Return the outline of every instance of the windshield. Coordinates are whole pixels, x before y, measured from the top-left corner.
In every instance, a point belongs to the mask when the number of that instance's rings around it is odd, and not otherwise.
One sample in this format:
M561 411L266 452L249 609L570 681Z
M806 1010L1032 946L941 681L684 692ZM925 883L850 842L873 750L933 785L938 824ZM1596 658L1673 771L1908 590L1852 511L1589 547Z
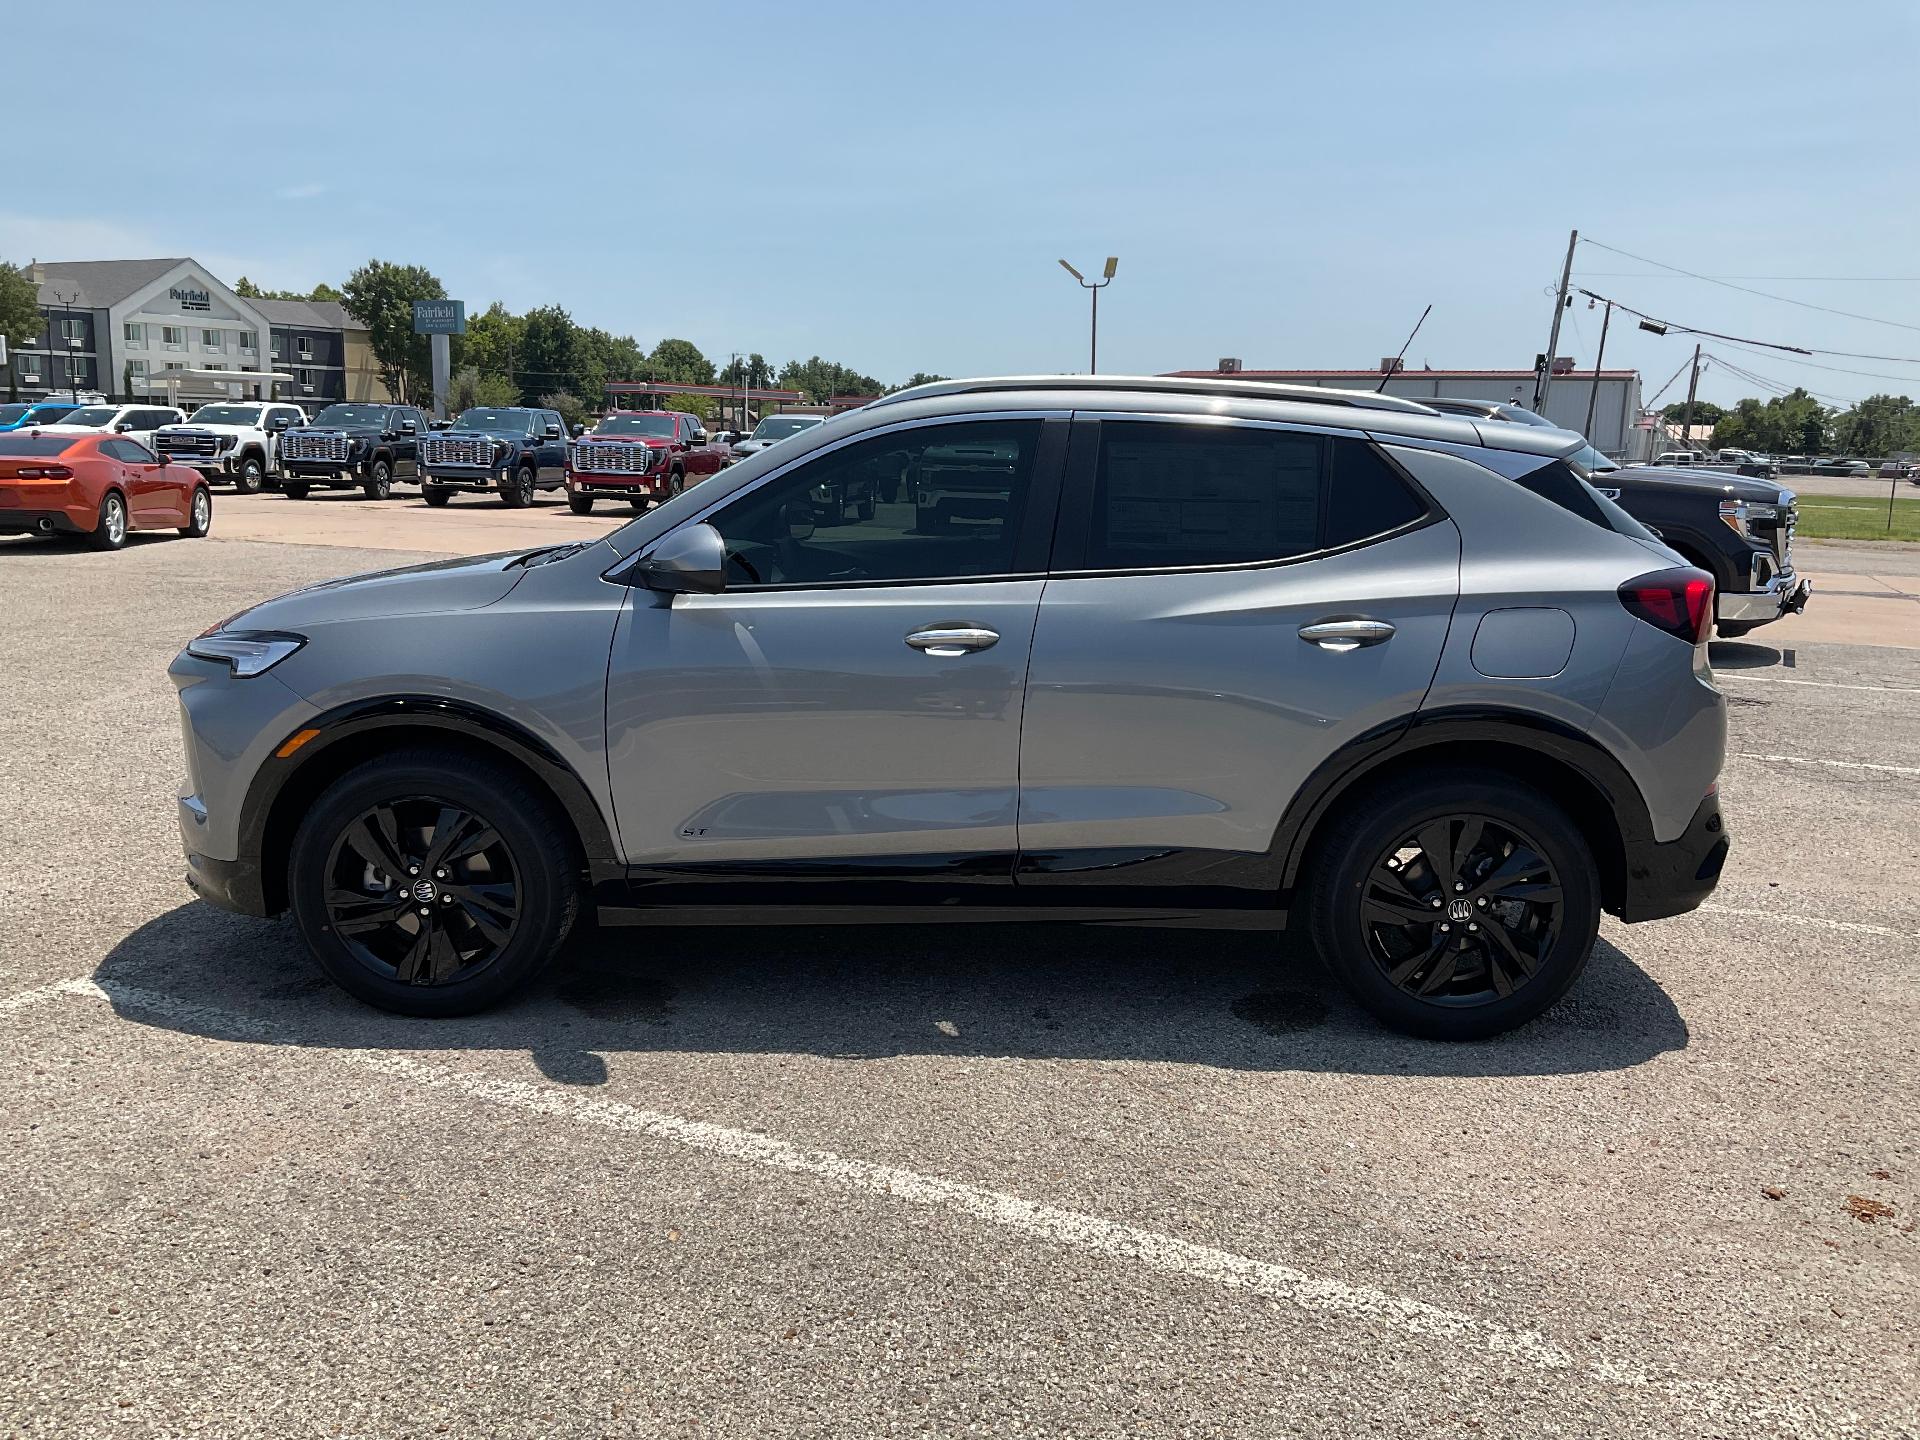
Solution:
M473 407L461 413L454 424L456 428L499 433L525 433L528 428L528 416L526 412L492 407Z
M0 405L0 425L10 424L18 420L33 408L30 404L16 403L14 404Z
M383 407L360 404L336 404L327 406L317 415L312 423L315 427L334 426L357 426L385 428L388 413Z
M262 409L258 406L213 404L200 407L191 417L192 424L247 426L257 425Z
M672 415L661 414L657 415L615 415L606 417L596 425L592 433L598 435L633 435L670 438L674 435L675 422Z
M763 419L753 432L753 440L770 441L786 438L821 423L821 416L776 416Z
M96 428L102 428L110 424L119 413L118 407L108 406L91 406L76 410L61 418L60 423L68 425Z

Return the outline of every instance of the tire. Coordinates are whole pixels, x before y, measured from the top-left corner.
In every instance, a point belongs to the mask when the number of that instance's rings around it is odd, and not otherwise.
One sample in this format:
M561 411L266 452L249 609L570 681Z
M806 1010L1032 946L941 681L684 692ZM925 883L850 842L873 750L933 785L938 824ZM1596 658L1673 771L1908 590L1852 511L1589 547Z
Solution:
M234 481L236 493L252 495L260 492L265 482L265 471L263 463L257 456L249 455L242 458L240 470L235 474Z
M368 477L362 487L365 497L371 500L385 500L391 497L393 489L393 472L391 462L385 459L375 459L372 463Z
M189 524L179 528L179 535L188 538L204 538L210 533L212 518L212 498L210 488L203 485L195 487L190 504Z
M287 498L295 500L305 500L310 492L310 486L306 482L298 481L285 481L282 485L282 492Z
M582 892L574 838L552 798L500 763L463 753L411 747L368 761L343 775L319 797L295 835L288 859L287 891L294 920L323 970L341 987L369 1004L401 1014L438 1018L486 1009L527 984L558 953L578 916ZM433 865L435 842L462 859Z
M629 503L632 509L637 512L643 512L648 509L651 502L649 498L640 496L633 496L629 498Z
M454 493L451 489L430 484L422 484L422 496L428 506L438 508L446 507L451 501Z
M1497 773L1462 770L1407 779L1370 791L1346 807L1318 851L1309 885L1309 927L1316 949L1351 995L1390 1028L1437 1040L1477 1040L1515 1028L1555 1004L1582 973L1597 937L1600 902L1599 871L1585 838L1563 809L1540 790ZM1464 864L1430 861L1422 835L1436 848L1467 850Z
M116 551L124 548L130 528L125 498L117 491L108 491L103 499L95 528L88 535L91 548L104 551Z
M537 487L537 478L534 467L523 464L516 468L511 477L500 485L499 494L504 504L509 508L525 508L533 505Z
M568 507L575 515L587 515L592 512L594 504L594 496L582 494L569 494L567 498Z
M1727 640L1738 639L1747 635L1758 627L1758 623L1717 623L1715 627L1716 638Z
M683 471L676 470L671 473L669 480L669 499L674 498L682 494L685 488L685 476Z
M873 492L869 490L864 499L859 502L856 507L856 518L862 522L870 521L874 518L876 511L876 501Z
M944 513L935 508L917 508L916 513L916 531L925 534L939 534L949 532L950 525Z

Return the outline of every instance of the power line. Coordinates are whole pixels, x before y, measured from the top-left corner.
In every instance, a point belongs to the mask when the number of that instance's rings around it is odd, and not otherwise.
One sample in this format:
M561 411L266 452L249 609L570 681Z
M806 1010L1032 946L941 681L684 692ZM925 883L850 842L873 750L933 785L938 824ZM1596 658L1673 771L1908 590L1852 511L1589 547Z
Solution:
M1715 281L1750 280L1814 282L1901 283L1920 283L1920 276L1847 276L1825 275L1749 275L1693 276L1688 272L1679 272L1683 278L1698 278ZM1668 278L1654 272L1617 272L1583 271L1578 273L1594 278Z
M1643 408L1651 410L1657 403L1661 396L1666 393L1693 362L1690 356L1681 365L1653 397L1644 404Z
M1636 254L1587 238L1585 243L1665 270L1762 298L1855 320L1879 324L1920 333L1920 326L1903 322L1841 310L1759 290Z
M1741 337L1667 321L1619 301L1581 287L1575 287L1575 292L1600 302L1611 304L1659 328L1660 333L1671 332L1696 335L1768 350L1806 356L1819 355L1915 365L1920 365L1920 358L1837 351Z
M1710 355L1724 370L1762 388L1783 396L1800 389L1812 397L1850 407L1860 404L1859 398L1840 396L1824 392L1817 392L1750 371L1719 355Z

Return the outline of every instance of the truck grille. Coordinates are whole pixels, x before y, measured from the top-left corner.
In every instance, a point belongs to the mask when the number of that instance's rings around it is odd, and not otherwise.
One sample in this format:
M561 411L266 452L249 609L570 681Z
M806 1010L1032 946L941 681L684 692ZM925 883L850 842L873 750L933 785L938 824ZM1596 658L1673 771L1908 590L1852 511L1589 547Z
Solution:
M469 437L437 437L423 440L421 444L421 460L425 464L488 467L491 463L493 447L491 440Z
M654 452L653 447L640 444L595 444L583 443L575 446L573 463L576 471L587 473L634 474L644 473L649 469Z
M289 434L283 439L282 456L288 459L333 461L346 461L350 452L350 441L344 436Z
M219 438L211 433L183 433L173 434L162 432L155 435L155 448L164 456L213 457L218 453Z

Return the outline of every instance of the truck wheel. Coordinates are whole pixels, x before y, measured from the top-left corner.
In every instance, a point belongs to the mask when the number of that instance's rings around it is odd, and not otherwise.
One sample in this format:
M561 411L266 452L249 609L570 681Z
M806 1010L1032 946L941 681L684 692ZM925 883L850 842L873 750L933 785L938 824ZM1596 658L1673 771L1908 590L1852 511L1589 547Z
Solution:
M629 503L632 509L637 512L642 512L648 509L653 502L647 497L641 496L630 496Z
M594 504L594 497L586 494L569 494L567 499L570 510L577 515L586 515L592 512Z
M310 485L303 481L295 481L289 480L283 482L281 488L283 493L287 498L295 500L303 500L307 498L310 492Z
M431 507L439 508L447 506L452 499L453 491L448 488L430 484L423 484L422 489L423 500Z
M921 507L916 509L916 529L919 533L928 534L946 533L951 527L944 513L936 508Z
M875 515L876 502L873 494L870 489L865 497L857 504L856 514L859 521L871 521Z
M504 504L510 508L525 508L533 504L536 491L536 474L533 466L522 464L513 473L511 477L500 484L499 493Z
M393 487L393 474L391 462L385 459L376 459L371 466L369 474L362 488L367 499L374 500L385 500L391 498Z
M1455 771L1414 777L1372 791L1346 807L1318 849L1306 895L1314 946L1352 996L1387 1025L1411 1034L1446 1040L1479 1039L1513 1029L1553 1005L1578 978L1596 941L1600 901L1599 869L1583 834L1561 807L1539 790L1496 772Z
M669 498L678 497L685 489L685 476L683 471L676 470L671 473L669 480Z
M1724 623L1716 622L1715 629L1717 638L1731 640L1743 637L1758 627L1757 623Z
M312 805L295 835L288 862L287 891L295 923L325 972L343 988L370 1004L410 1016L447 1016L471 1013L495 1003L530 980L561 948L578 914L581 900L574 839L552 798L501 765L464 754L409 747L371 760L347 772Z
M235 488L240 493L250 495L259 493L263 486L265 475L264 466L258 457L250 454L242 458L240 468L235 477Z

